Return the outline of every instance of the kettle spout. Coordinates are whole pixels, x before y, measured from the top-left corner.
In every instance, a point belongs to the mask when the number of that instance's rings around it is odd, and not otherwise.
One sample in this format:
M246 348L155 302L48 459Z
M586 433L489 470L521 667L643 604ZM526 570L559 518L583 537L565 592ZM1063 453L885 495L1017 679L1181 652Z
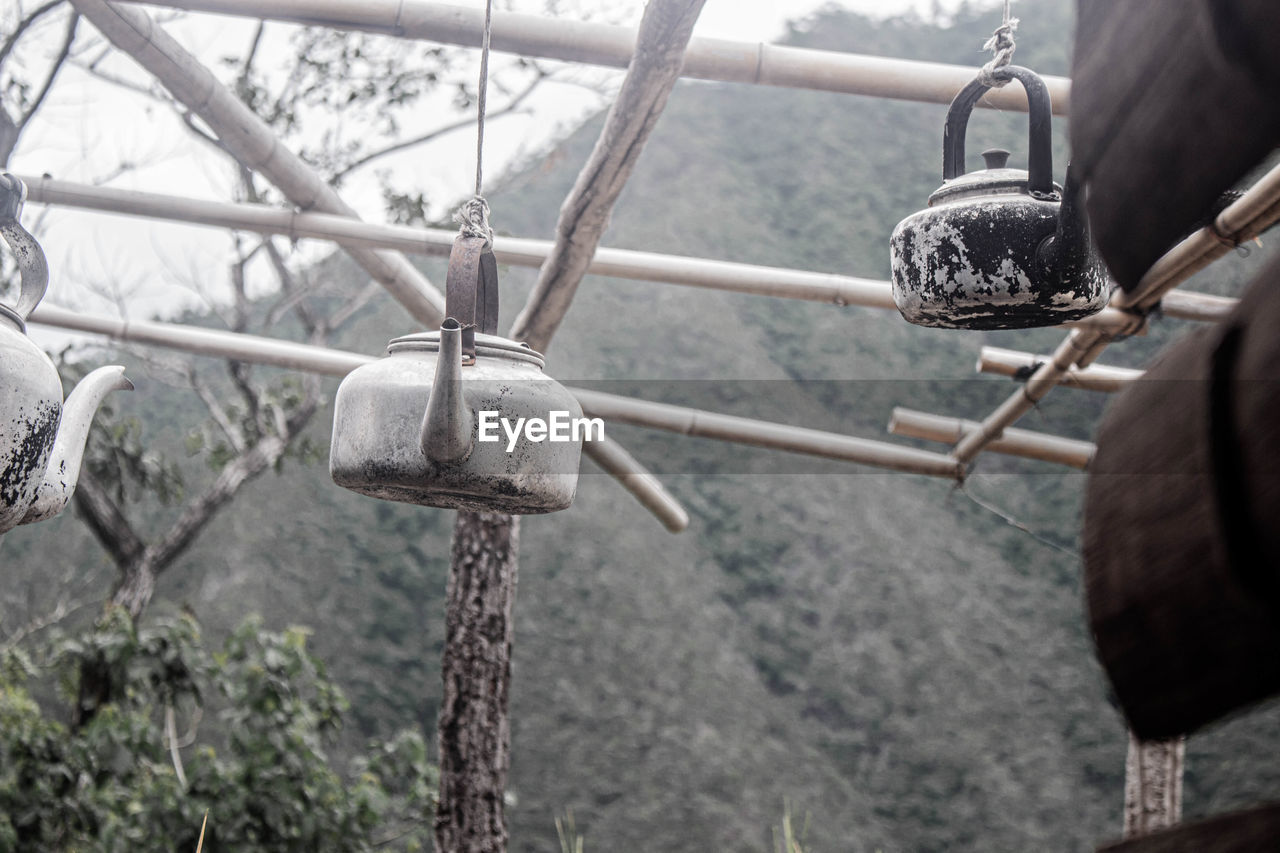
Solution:
M60 424L43 481L39 486L34 500L19 523L26 524L42 521L54 516L63 510L70 499L78 480L92 419L107 394L117 390L132 390L134 386L124 375L124 366L105 366L96 369L83 378L64 402Z
M473 449L474 421L473 415L465 400L462 387L462 327L454 318L447 318L441 326L439 355L433 384L420 434L420 446L427 458L438 463L458 462L466 459Z
M1093 254L1091 245L1086 211L1083 203L1082 188L1069 162L1064 182L1056 230L1039 249L1040 261L1060 280L1066 280L1088 265Z

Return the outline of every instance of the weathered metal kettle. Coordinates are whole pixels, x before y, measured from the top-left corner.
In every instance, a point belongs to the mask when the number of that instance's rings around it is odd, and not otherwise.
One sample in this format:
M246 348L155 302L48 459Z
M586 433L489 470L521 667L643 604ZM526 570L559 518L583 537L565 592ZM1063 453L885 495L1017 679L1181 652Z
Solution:
M930 196L927 207L898 223L890 239L893 300L905 319L914 324L941 328L994 329L1055 325L1094 314L1105 306L1110 292L1105 268L1091 244L1079 186L1068 167L1064 188L1053 183L1050 94L1042 80L1029 69L1011 65L993 70L995 79L1017 79L1026 90L1030 109L1030 146L1027 171L1005 168L1008 151L985 151L986 169L965 175L965 134L970 112L989 86L977 78L960 91L950 105L943 140L943 185Z
M446 319L438 332L424 332L391 340L387 358L357 368L342 381L336 396L330 459L331 476L338 485L377 498L438 507L520 514L546 513L567 508L575 497L583 431L565 428L563 441L553 440L554 426L581 422L581 408L570 392L542 372L544 359L525 344L497 336L497 264L481 237L459 236L453 246L446 283ZM522 430L520 425L537 422L544 426Z
M120 366L101 367L86 375L63 404L61 380L53 363L26 335L25 319L42 299L48 283L48 266L40 245L17 221L26 195L26 185L10 174L0 175L0 234L15 253L21 277L21 293L14 308L0 304L0 535L17 525L46 520L64 509L76 485L92 417L108 392L133 388Z

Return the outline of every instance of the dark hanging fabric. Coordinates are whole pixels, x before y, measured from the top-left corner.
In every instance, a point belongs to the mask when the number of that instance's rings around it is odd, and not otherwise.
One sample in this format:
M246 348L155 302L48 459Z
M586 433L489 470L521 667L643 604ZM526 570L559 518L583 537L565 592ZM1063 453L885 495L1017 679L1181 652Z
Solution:
M1073 161L1088 184L1088 209L1097 245L1117 282L1128 291L1151 265L1210 212L1219 195L1243 178L1280 140L1280 4L1272 0L1079 0L1071 95L1070 134Z
M1097 433L1097 449L1086 490L1083 541L1087 605L1098 654L1132 730L1141 739L1160 739L1185 734L1239 708L1280 691L1280 361L1280 262L1275 262L1256 279L1226 322L1181 339L1114 401Z
M1280 850L1280 804L1269 805L1220 816L1173 828L1147 836L1101 847L1098 853L1251 853Z

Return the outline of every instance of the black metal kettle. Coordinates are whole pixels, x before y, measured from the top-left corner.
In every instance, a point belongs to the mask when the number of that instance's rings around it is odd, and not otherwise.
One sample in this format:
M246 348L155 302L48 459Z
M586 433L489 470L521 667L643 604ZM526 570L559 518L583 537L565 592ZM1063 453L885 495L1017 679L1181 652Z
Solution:
M1109 294L1106 270L1091 243L1079 187L1068 168L1064 188L1053 183L1050 94L1042 79L1028 68L1010 65L992 71L995 79L1018 79L1028 94L1030 120L1028 171L1005 167L1009 152L997 149L984 152L985 169L965 174L965 134L970 112L989 87L980 77L963 88L951 102L943 134L943 185L930 196L927 208L903 219L892 232L890 247L894 302L905 319L915 324L941 328L998 329L1057 325L1094 314L1106 305Z

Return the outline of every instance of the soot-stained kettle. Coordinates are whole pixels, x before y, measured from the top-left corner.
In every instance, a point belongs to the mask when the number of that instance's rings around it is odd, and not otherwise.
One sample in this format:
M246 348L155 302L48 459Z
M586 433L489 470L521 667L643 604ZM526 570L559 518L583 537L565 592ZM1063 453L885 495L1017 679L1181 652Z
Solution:
M993 70L994 78L1019 81L1028 95L1030 120L1028 171L1005 167L1009 151L984 151L985 169L965 174L965 135L969 116L976 102L990 87L977 78L960 91L950 105L944 130L943 185L929 197L927 208L903 219L894 229L890 243L893 298L900 312L909 323L940 328L999 329L1055 325L1089 316L1105 307L1110 292L1104 266L1091 243L1080 188L1069 168L1062 188L1053 182L1050 94L1042 80L1029 69L1011 65Z
M497 336L497 264L481 237L459 236L452 249L446 283L446 318L439 330L392 339L387 357L355 369L343 380L337 392L330 455L330 474L337 485L377 498L438 507L517 514L548 513L569 507L576 491L583 430L565 429L565 440L557 441L547 431L519 430L519 423L563 424L582 421L582 410L573 394L543 373L544 359L525 344Z
M26 336L25 320L43 298L48 282L48 264L39 243L18 223L27 188L19 179L7 173L0 176L0 234L15 254L21 279L20 295L14 308L0 303L0 535L20 524L42 521L59 513L68 503L77 481L91 421L107 392L133 389L121 366L100 367L86 375L64 402L59 372L47 355Z

